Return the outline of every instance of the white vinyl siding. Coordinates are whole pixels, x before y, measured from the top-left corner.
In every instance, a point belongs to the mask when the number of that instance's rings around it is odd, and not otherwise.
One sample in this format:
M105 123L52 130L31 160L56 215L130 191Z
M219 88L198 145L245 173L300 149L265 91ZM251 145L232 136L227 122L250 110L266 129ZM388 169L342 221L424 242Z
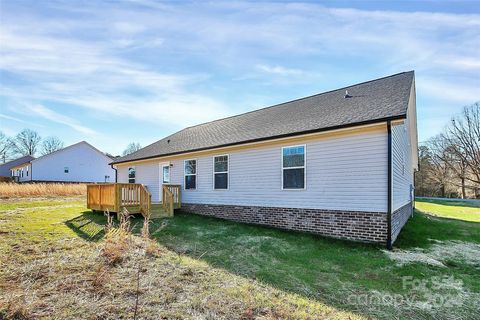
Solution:
M306 147L306 179L309 187L301 192L282 190L282 175L281 148L298 144L287 143L273 146L251 148L229 153L229 189L219 192L213 189L213 155L197 157L197 177L195 192L182 191L182 203L189 203L243 205L303 208L315 208L337 210L366 211L386 212L387 206L387 139L386 128L362 133L354 133L323 137L303 143ZM146 184L151 192L154 201L158 201L159 197L158 165L166 160L158 159L147 162L136 163L137 173L137 183ZM170 175L172 184L184 185L184 160L191 159L187 157L173 160ZM123 182L123 172L129 166L126 164L119 167L119 182ZM150 187L156 178L156 189Z
M393 189L392 196L393 194L392 209L394 211L412 201L412 196L411 189L413 186L413 175L414 177L412 159L408 122L406 121L403 125L392 126L392 169Z

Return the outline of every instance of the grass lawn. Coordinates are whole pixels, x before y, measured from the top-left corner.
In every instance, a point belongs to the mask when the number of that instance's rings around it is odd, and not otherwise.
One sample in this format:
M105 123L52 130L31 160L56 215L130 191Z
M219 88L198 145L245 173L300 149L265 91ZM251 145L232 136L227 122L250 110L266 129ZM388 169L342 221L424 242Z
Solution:
M0 299L0 317L13 314L40 317L74 318L78 317L133 318L135 299L139 298L138 316L142 318L158 318L247 319L310 318L353 319L368 318L471 319L476 318L480 301L480 223L468 221L469 213L462 220L455 209L445 211L445 205L439 204L441 210L431 209L437 215L442 211L443 218L417 211L402 231L392 252L385 251L383 246L342 241L313 235L242 224L207 217L178 213L173 219L155 220L150 224L151 237L156 240L154 254L147 254L138 237L132 235L130 241L134 244L119 264L106 265L101 253L105 246L105 216L86 211L83 199L70 198L65 200L7 201L0 203ZM142 219L136 218L130 222L134 233L140 233Z
M440 217L456 219L476 222L480 222L480 203L465 202L457 201L442 201L436 200L416 199L416 208L421 211L430 214Z

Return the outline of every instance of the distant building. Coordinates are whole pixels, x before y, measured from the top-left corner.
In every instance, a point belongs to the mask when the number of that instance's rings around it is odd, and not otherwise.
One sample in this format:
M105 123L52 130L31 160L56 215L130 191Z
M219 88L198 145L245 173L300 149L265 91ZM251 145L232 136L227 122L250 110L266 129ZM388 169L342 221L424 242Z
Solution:
M36 159L32 156L28 155L14 160L12 160L1 165L0 166L0 177L12 177L12 175L11 168L27 163L29 163L31 160Z
M115 171L109 164L112 159L85 141L80 142L69 146L38 158L25 159L21 161L24 157L16 160L15 164L9 166L10 176L19 182L37 181L54 182L115 182Z

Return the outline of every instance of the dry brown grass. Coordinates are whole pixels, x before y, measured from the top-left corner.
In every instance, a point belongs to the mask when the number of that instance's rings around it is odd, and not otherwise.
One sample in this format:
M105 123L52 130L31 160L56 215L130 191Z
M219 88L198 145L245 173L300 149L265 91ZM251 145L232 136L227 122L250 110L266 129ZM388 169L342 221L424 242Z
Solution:
M8 182L0 182L0 198L11 198L34 197L66 196L75 196L86 195L86 184L53 183L32 183L24 184Z

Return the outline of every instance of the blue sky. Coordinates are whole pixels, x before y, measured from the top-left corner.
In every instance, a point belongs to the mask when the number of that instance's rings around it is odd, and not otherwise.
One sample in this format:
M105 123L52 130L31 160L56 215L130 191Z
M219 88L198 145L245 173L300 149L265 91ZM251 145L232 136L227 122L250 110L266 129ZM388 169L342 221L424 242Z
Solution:
M26 127L36 130L43 136L57 135L69 145L84 139L107 153L119 154L129 142L138 141L144 146L184 127L403 71L416 70L419 137L422 141L439 132L450 117L464 106L480 100L480 4L474 1L333 1L294 3L282 2L159 2L147 0L128 1L24 1L3 0L0 11L0 130L11 136Z

